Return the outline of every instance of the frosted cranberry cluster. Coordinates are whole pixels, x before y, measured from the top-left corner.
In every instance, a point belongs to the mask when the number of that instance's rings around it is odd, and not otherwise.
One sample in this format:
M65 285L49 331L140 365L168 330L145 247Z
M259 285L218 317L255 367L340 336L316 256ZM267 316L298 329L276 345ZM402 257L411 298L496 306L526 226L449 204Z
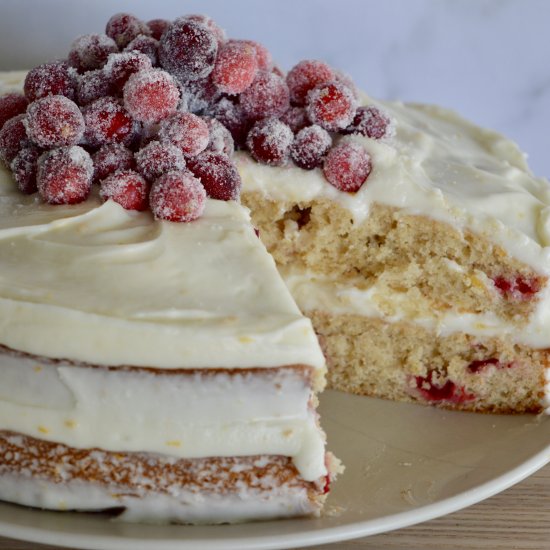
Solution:
M356 192L370 175L371 159L365 149L353 142L333 143L337 134L359 134L378 140L389 133L389 119L374 106L358 107L355 87L349 79L322 61L302 60L285 76L273 63L270 51L255 41L226 39L225 33L209 16L187 15L172 22L158 18L146 23L129 14L119 13L108 21L105 34L90 34L78 37L72 44L67 60L49 62L32 69L25 78L24 95L13 93L0 97L0 159L11 169L20 191L30 194L37 192L49 204L73 204L86 200L93 184L97 182L102 200L113 199L129 210L151 210L156 218L177 221L191 221L202 214L207 196L221 200L238 200L242 181L231 158L236 148L246 149L257 162L279 166L292 161L305 171L321 167L328 182L344 192Z

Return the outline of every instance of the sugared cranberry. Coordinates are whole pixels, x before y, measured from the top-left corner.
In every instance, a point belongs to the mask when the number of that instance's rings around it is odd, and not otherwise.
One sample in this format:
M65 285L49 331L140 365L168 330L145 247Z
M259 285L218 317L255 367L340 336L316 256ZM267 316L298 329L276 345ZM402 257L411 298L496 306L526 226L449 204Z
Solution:
M170 171L180 171L184 169L186 165L183 154L179 148L169 143L162 143L158 141L151 141L150 143L138 151L135 156L137 169L140 174L147 180L152 182L162 175Z
M147 22L147 24L151 32L151 35L154 39L159 40L165 31L170 27L171 23L169 20L163 19L154 19Z
M214 66L218 48L218 41L214 33L204 24L196 21L183 19L175 22L161 37L159 49L159 61L161 66L182 82L201 79L209 75Z
M355 99L359 99L359 92L352 78L347 74L337 70L335 72L335 81L339 82L348 88L352 93Z
M234 141L232 136L228 129L218 120L215 118L208 117L204 119L208 127L209 133L209 141L206 150L219 153L222 153L230 157L233 155L234 149Z
M226 98L222 98L209 109L209 114L219 120L230 132L236 145L243 147L245 143L248 133L254 122L248 118L244 113L240 105L234 103Z
M26 130L25 123L26 116L22 114L9 119L0 130L0 158L8 167L21 149L30 145Z
M342 134L359 134L374 139L379 139L391 136L391 131L390 118L377 107L371 105L369 106L362 106L358 108L351 124L341 131Z
M333 69L324 62L315 60L303 60L291 69L286 76L286 80L290 93L290 99L293 105L305 106L307 97L309 91L320 85L326 84L334 80L336 75Z
M256 120L269 117L279 117L290 107L289 98L289 91L284 79L270 72L262 71L258 71L254 80L250 86L241 93L240 100L240 104L244 113L248 118Z
M38 163L38 159L41 154L41 150L37 147L32 145L22 149L13 160L11 164L11 169L19 190L25 194L34 194L37 190L37 182L36 182Z
M224 30L220 27L217 24L213 19L206 15L200 14L190 14L179 18L174 22L177 24L184 20L193 21L202 24L207 28L213 33L217 40L219 45L223 44L226 40L226 35Z
M45 201L51 204L75 204L83 201L88 197L91 187L93 171L93 163L89 154L79 146L73 146L54 149L42 155L39 160L37 183L39 194Z
M130 170L135 168L134 154L122 144L118 143L105 144L97 151L93 154L92 158L94 166L94 181L101 181L116 171L121 170Z
M542 283L540 279L536 277L527 277L520 275L513 277L495 276L493 280L495 286L502 296L509 300L518 301L525 301L530 299L541 289Z
M176 222L189 222L196 219L202 215L206 202L206 191L198 179L190 171L176 171L165 174L155 181L152 187L149 198L151 209L155 218Z
M157 123L176 111L180 98L179 90L172 76L165 71L158 69L151 69L132 74L124 87L123 96L126 109L136 120L146 123Z
M100 98L111 94L112 90L111 81L103 70L104 69L96 69L98 70L89 71L84 73L78 77L76 88L76 101L80 106L84 106Z
M100 34L87 34L79 37L73 42L68 58L69 64L80 72L102 68L106 62L109 54L118 52L118 48L115 42L111 38L106 35Z
M132 170L120 170L113 173L101 182L100 191L100 198L105 201L112 199L127 210L133 210L142 211L147 209L148 205L148 193L149 189L146 180L139 174Z
M294 134L296 134L301 130L311 124L303 107L291 106L279 119L290 127Z
M7 121L17 115L25 113L28 105L28 100L22 94L14 93L10 93L0 97L0 130Z
M160 141L171 143L180 149L185 156L195 156L204 150L207 146L209 142L209 133L208 126L205 121L196 115L186 112L177 112L165 120L161 123L158 135Z
M62 95L67 97L72 100L75 98L76 78L75 70L63 62L49 62L36 67L27 73L24 84L24 91L27 98L31 102L49 95Z
M74 145L80 142L83 136L85 127L83 117L77 105L65 96L55 95L42 98L32 103L27 110L26 126L29 139L35 144L45 148Z
M109 80L114 91L121 93L127 81L131 75L140 71L145 70L152 69L152 63L148 56L139 52L130 51L121 53L111 54L108 58L103 70Z
M216 102L220 98L221 93L213 82L210 75L203 79L192 81L188 81L180 84L180 89L182 96L182 102L177 110L187 110L195 114L201 114L208 110L210 106Z
M332 139L329 133L318 125L313 125L303 129L297 134L291 147L291 156L296 165L307 170L311 170L322 165L324 158L332 144Z
M258 161L265 164L276 166L285 164L289 157L290 149L294 136L291 130L286 124L275 118L270 118L259 121L255 124L250 131L247 138L247 146L252 156Z
M152 65L155 66L158 64L158 50L159 44L158 40L150 36L140 35L127 45L124 51L129 52L136 51L141 53L147 56L150 60Z
M329 150L325 159L323 167L324 174L329 183L342 191L349 192L354 192L358 191L368 178L372 168L370 157L363 147L353 142L346 142L338 145Z
M273 68L273 59L271 54L267 48L263 45L255 41L249 40L244 40L242 41L250 45L255 49L258 67L259 70L271 71Z
M357 108L356 101L351 91L345 86L335 81L328 84L319 85L308 93L306 111L311 122L324 128L328 131L336 131L347 127L353 120Z
M201 182L206 191L207 195L212 198L225 201L232 200L238 200L242 183L240 176L235 166L229 157L221 153L209 152L204 152L188 161L188 167L191 171Z
M103 97L93 102L86 107L83 112L86 126L85 137L85 142L94 147L100 146L110 143L126 143L130 140L135 129L135 123L131 116L121 104L114 97Z
M225 44L220 47L214 68L212 72L212 80L222 92L229 94L239 94L249 87L253 80L258 68L257 56L255 48L243 41L233 41Z
M139 35L150 35L151 31L147 24L131 14L125 13L117 13L110 18L106 26L106 35L113 39L117 46L122 49Z
M460 404L474 400L475 396L469 393L462 387L457 386L454 382L448 380L442 384L433 378L436 372L431 370L426 377L416 376L415 379L416 387L421 396L427 401L435 403L448 402L446 403Z

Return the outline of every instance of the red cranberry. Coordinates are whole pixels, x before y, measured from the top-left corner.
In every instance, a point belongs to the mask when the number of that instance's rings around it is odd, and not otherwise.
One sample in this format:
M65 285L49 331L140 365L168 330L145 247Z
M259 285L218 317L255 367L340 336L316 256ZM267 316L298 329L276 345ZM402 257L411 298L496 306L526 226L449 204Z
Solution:
M185 112L178 112L169 117L161 123L158 135L160 141L171 143L180 149L185 156L195 156L204 150L207 146L209 142L209 133L208 126L205 121L196 115Z
M310 123L304 107L291 106L280 118L280 120L289 126L293 132L293 133L297 134L301 130L306 127L310 125Z
M206 26L199 22L184 19L175 22L161 37L159 49L159 61L161 66L172 74L179 80L183 82L205 78L213 69L218 48L218 41L214 33Z
M45 97L35 101L28 107L26 123L27 134L31 141L37 145L46 148L75 145L81 141L85 131L84 119L77 105L65 96L57 95Z
M142 211L147 209L148 205L148 185L144 178L139 174L132 170L120 170L113 173L101 182L100 191L100 198L105 201L111 199L121 205L124 209Z
M448 380L442 385L434 380L435 371L431 370L426 377L416 376L415 378L416 386L421 396L426 400L433 403L444 402L456 404L460 404L474 400L475 396L469 393L462 387L457 386L454 382Z
M65 62L49 62L36 67L27 73L24 84L24 91L27 98L31 102L49 95L62 95L67 97L72 100L75 98L76 76L74 68L70 68Z
M112 97L103 97L89 104L84 110L84 118L86 126L85 139L86 143L94 147L100 146L110 143L126 143L131 140L135 129L135 123L130 115L118 101Z
M329 133L318 125L312 125L301 130L296 136L291 148L291 156L296 165L307 170L311 170L322 165L324 158L332 144L332 139Z
M208 127L209 133L209 141L206 150L213 152L222 153L230 157L233 155L234 149L234 141L232 136L228 129L218 120L214 118L209 117L204 119Z
M147 22L147 24L151 32L151 35L154 39L159 40L166 30L170 27L171 23L169 20L163 19L154 19Z
M163 143L156 141L152 141L135 154L137 169L147 181L153 181L162 175L170 171L180 171L184 169L186 165L183 154L179 148L169 143Z
M237 146L244 147L248 133L253 123L243 112L241 106L232 102L228 98L223 98L213 105L209 111L209 114L221 122L230 132Z
M96 152L92 156L94 167L94 181L101 181L113 173L119 170L130 170L135 168L134 154L122 144L118 143L105 144Z
M10 93L0 97L0 130L7 121L17 115L25 113L28 105L28 100L22 94L14 93Z
M39 159L37 183L39 194L45 201L51 204L75 204L83 201L88 197L91 186L93 171L93 162L88 153L80 147L75 146L54 149L43 154Z
M259 70L252 84L240 95L240 104L245 115L249 118L257 120L269 117L279 117L289 109L289 91L284 79L272 73Z
M140 71L145 70L152 69L152 65L148 56L142 53L130 51L121 53L111 54L108 59L103 71L109 80L114 91L121 93L127 81L131 75Z
M84 73L78 77L76 88L76 100L79 105L84 106L104 96L111 95L112 89L111 82L102 68Z
M331 67L322 61L312 60L303 60L291 69L287 75L286 80L290 93L290 98L293 105L305 106L308 92L319 85L327 84L335 79L335 72Z
M254 47L244 42L238 41L233 41L225 44L220 47L214 68L212 74L212 80L221 91L228 94L239 94L249 87L253 80L258 68L257 55Z
M131 14L125 13L117 13L110 18L106 26L106 34L114 40L118 47L122 49L139 35L150 35L151 32L147 24Z
M496 287L503 297L509 300L518 301L523 301L528 300L541 289L542 284L540 279L535 277L526 277L520 275L510 278L511 277L498 276L493 278L493 281Z
M258 67L259 70L270 71L273 69L273 62L272 55L266 47L260 43L250 40L244 40L242 41L250 45L255 48Z
M325 159L323 167L324 174L329 183L342 191L349 192L354 192L358 191L367 179L371 171L371 162L370 157L363 147L355 143L347 142L338 145L329 150Z
M139 35L127 45L124 51L127 52L137 51L147 56L150 60L152 66L156 66L158 63L158 53L159 41L149 36Z
M390 120L388 116L375 106L362 106L358 108L351 124L340 132L344 134L359 134L374 139L379 139L391 136L391 129Z
M218 26L214 20L208 16L200 14L190 14L177 19L175 23L177 24L184 20L191 21L202 24L207 28L213 33L217 40L219 45L223 44L226 40L226 35L224 30Z
M189 171L174 171L163 175L153 183L149 198L151 209L155 218L176 222L188 222L196 219L202 215L206 202L206 192L199 180Z
M37 147L32 145L22 149L13 160L11 164L11 169L19 190L25 194L34 194L37 190L37 181L36 183L38 159L42 151Z
M191 171L201 182L206 191L207 195L211 198L225 201L232 200L238 200L242 183L240 176L235 166L229 157L221 153L209 152L205 152L194 158L189 160L188 166Z
M271 118L259 121L253 126L248 135L247 140L247 146L252 156L258 161L265 164L276 166L285 164L288 159L292 142L294 137L290 128L278 119Z
M347 127L353 120L356 110L356 101L351 91L345 86L337 82L321 85L315 88L308 93L306 111L311 122L324 128L328 131L336 131Z
M0 130L0 158L8 167L21 149L30 145L25 126L26 116L22 114L9 119Z
M158 69L141 71L130 76L124 88L123 96L126 109L136 120L146 123L157 123L176 111L180 98L180 94L177 86L171 75L165 71Z
M68 58L69 64L80 72L84 72L88 70L101 69L106 62L109 54L118 52L118 48L115 42L108 36L100 34L88 34L78 37L73 43Z

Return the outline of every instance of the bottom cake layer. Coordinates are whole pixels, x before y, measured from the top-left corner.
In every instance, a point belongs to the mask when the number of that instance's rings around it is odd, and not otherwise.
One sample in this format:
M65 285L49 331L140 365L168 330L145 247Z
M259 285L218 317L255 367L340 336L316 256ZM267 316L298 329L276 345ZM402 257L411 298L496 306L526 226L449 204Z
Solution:
M311 482L303 480L289 457L263 455L242 457L220 457L193 459L179 459L151 453L117 453L94 449L77 449L11 432L0 431L0 499L14 503L52 510L77 510L81 511L116 510L123 520L141 522L214 523L232 523L252 520L314 515L319 513L328 490L329 478Z
M482 412L519 413L527 412L538 413L544 410L545 373L550 368L550 351L527 348L498 337L475 337L461 332L443 336L422 327L405 322L390 323L379 319L350 314L337 315L318 311L305 311L312 321L328 360L328 385L334 389L395 400L426 403L447 408Z

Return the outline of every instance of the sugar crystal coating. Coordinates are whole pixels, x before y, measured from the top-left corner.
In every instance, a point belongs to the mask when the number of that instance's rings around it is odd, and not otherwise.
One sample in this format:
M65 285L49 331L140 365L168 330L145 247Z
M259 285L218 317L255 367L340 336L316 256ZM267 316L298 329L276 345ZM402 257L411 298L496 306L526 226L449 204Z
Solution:
M208 146L209 140L209 133L208 126L205 121L196 115L186 112L177 112L166 119L161 123L158 135L160 141L171 143L180 149L185 156L194 156L200 153Z
M83 111L86 126L85 137L85 142L93 147L98 147L108 143L126 143L130 140L135 129L135 123L130 115L122 105L114 97L103 97L89 104Z
M219 45L223 44L226 40L226 35L224 30L220 27L217 24L212 18L206 15L202 14L191 14L181 17L176 20L176 23L183 20L193 21L202 24L207 28L213 33L217 40Z
M114 91L121 93L127 81L131 75L142 70L152 69L152 64L150 58L143 53L135 51L110 54L103 70L106 76L109 80Z
M16 157L12 160L10 167L17 185L20 191L25 194L34 194L37 190L37 183L36 181L38 165L38 159L42 152L40 148L31 145L20 150Z
M43 154L39 159L38 166L37 186L39 193L43 200L51 204L75 204L83 201L88 197L91 187L93 171L93 163L89 154L79 146L71 146L54 149Z
M135 162L133 152L120 143L113 143L104 145L92 155L94 167L94 181L101 181L114 172L120 170L127 170L135 168Z
M274 166L282 165L286 163L289 157L290 149L294 136L291 130L286 124L275 118L270 118L259 121L255 124L250 131L247 138L247 146L251 154L257 161Z
M190 222L201 216L204 210L206 202L206 191L198 179L190 171L174 171L163 175L153 183L149 197L150 205L154 218L176 222Z
M84 134L85 125L83 116L78 107L74 102L64 96L54 95L39 99L29 105L25 123L29 139L35 144L44 148L75 145L80 142Z
M257 55L254 47L244 41L233 41L223 44L219 49L218 54L214 68L212 72L212 80L219 90L225 93L232 94L238 94L244 91L252 82L258 67Z
M72 44L69 54L68 59L69 64L80 72L101 68L107 60L109 54L118 52L118 48L115 42L111 38L106 35L100 34L87 34L78 37Z
M310 90L321 84L325 84L335 79L335 72L329 65L322 61L314 60L302 60L287 73L286 79L289 89L291 101L293 105L302 106L306 105L307 96Z
M25 124L26 116L22 114L20 114L8 120L0 130L0 158L8 167L13 160L22 148L29 146L30 142L28 138Z
M204 119L208 127L209 133L209 141L206 150L214 152L222 153L230 157L233 155L234 149L234 141L232 136L228 129L218 120L216 118L206 117Z
M306 111L310 120L313 124L317 124L328 131L336 131L346 128L353 120L357 107L357 103L352 93L348 87L336 81L330 83L320 85L308 92Z
M152 66L156 66L158 63L158 50L159 44L158 40L150 36L139 35L127 45L124 51L127 52L137 51L145 55L150 59Z
M256 120L271 117L279 117L288 110L290 104L288 87L284 79L271 72L262 71L258 71L253 82L240 96L240 104L245 115L249 118Z
M112 16L107 23L106 28L106 35L113 39L118 48L123 48L138 36L141 35L150 35L151 31L147 24L131 14L125 13L117 13Z
M126 83L123 92L124 104L129 113L138 121L146 123L157 123L176 111L180 98L179 90L172 76L165 71L158 69L149 69L132 74Z
M235 103L227 98L223 97L219 101L212 105L208 111L208 115L212 116L221 122L230 132L236 145L242 148L245 144L248 133L253 124L253 120L246 116L242 109L241 105Z
M291 106L280 118L281 121L288 125L295 134L307 126L311 124L307 116L305 108L296 106Z
M211 74L203 79L183 82L179 83L182 96L182 103L185 102L185 108L179 107L178 110L187 110L195 114L202 114L208 110L210 106L220 99L221 93L217 86L212 82Z
M134 171L129 170L119 170L113 173L101 182L100 189L100 196L102 200L106 201L110 199L115 201L127 210L133 210L142 211L147 209L148 205L148 197L149 187L146 181L141 175Z
M24 89L25 95L30 102L51 95L63 95L74 101L75 96L76 82L76 74L75 69L70 67L64 62L48 62L31 69L27 74L24 83Z
M136 165L138 172L147 180L152 182L164 174L170 171L180 171L184 169L186 165L182 151L178 147L167 142L152 141L135 154Z
M330 148L332 144L332 139L329 133L318 125L313 125L302 129L297 134L291 147L291 156L296 165L303 169L310 170L322 165L323 159Z
M380 139L392 136L394 131L389 116L378 108L372 105L360 106L357 110L351 124L340 132L344 134L356 134L365 136L374 139Z
M189 160L188 166L191 171L201 182L206 191L207 195L211 198L226 201L239 199L242 184L240 176L236 168L231 159L222 153L211 152L207 151Z
M23 94L15 93L11 93L0 96L0 130L7 121L17 115L25 113L29 102Z
M84 106L100 98L111 94L112 90L111 80L104 71L103 69L94 70L88 71L78 76L76 87L76 101L80 106Z
M349 192L354 192L358 191L367 179L371 171L371 162L370 157L363 147L354 142L343 142L330 149L324 161L323 170L325 176L329 183L342 191Z

